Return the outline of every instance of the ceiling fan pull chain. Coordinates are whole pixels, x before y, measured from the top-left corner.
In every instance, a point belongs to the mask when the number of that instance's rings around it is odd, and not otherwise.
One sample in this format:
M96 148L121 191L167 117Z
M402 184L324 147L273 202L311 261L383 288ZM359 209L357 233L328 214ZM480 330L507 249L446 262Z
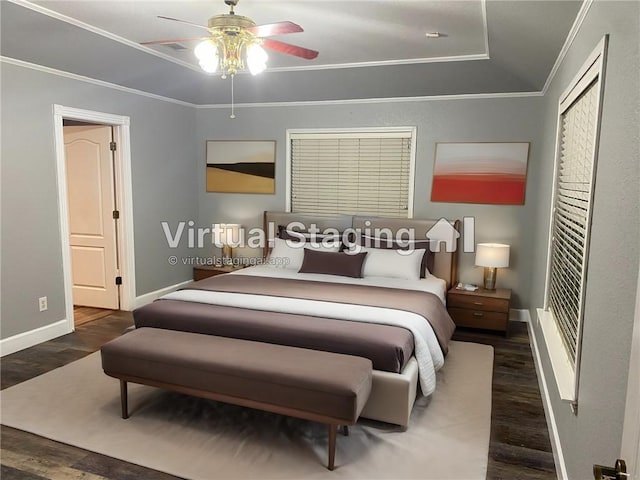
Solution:
M235 118L234 107L234 79L235 75L232 74L231 77L231 113L230 118L233 119Z

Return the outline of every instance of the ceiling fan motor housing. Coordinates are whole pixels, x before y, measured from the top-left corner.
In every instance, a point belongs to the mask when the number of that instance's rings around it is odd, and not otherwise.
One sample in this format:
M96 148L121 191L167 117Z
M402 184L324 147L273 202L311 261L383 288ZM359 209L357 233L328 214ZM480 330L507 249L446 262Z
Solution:
M208 21L208 28L211 30L233 31L237 31L248 28L255 27L256 25L254 21L247 17L239 15L222 14L211 17Z

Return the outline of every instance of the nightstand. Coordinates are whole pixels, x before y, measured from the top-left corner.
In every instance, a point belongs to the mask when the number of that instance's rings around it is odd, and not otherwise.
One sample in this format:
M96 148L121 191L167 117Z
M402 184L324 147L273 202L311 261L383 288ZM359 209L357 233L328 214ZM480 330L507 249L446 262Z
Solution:
M475 291L468 291L454 288L448 290L447 301L447 309L457 326L494 330L506 333L508 328L511 290L507 289L486 290L481 288Z
M211 265L201 265L193 267L193 277L194 281L203 280L203 279L222 274L229 273L245 268L245 265L223 265L219 266Z

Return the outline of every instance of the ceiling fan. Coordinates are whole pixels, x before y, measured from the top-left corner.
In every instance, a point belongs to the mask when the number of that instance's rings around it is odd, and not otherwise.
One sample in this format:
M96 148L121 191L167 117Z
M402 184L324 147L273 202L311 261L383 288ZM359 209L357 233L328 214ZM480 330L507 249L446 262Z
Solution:
M253 75L260 73L266 69L267 54L264 49L270 50L307 59L315 59L318 55L317 51L301 47L269 38L270 36L302 32L302 27L290 21L286 21L258 26L254 21L247 17L235 14L234 9L239 0L223 0L230 8L230 13L212 16L208 21L208 26L201 25L170 17L158 16L158 18L179 22L207 30L210 36L202 37L173 39L145 42L140 43L144 45L158 45L200 40L194 51L202 69L208 73L214 73L220 68L223 79L228 75L233 76L239 71L244 70L245 64Z

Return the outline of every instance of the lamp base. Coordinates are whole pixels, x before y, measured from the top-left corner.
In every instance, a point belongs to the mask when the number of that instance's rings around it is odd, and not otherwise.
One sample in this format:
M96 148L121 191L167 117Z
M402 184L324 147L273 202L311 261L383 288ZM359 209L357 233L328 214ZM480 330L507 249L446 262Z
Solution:
M232 265L233 263L233 251L232 246L224 244L222 248L223 265Z
M496 267L484 267L484 289L489 290L495 290L496 279L497 271Z

